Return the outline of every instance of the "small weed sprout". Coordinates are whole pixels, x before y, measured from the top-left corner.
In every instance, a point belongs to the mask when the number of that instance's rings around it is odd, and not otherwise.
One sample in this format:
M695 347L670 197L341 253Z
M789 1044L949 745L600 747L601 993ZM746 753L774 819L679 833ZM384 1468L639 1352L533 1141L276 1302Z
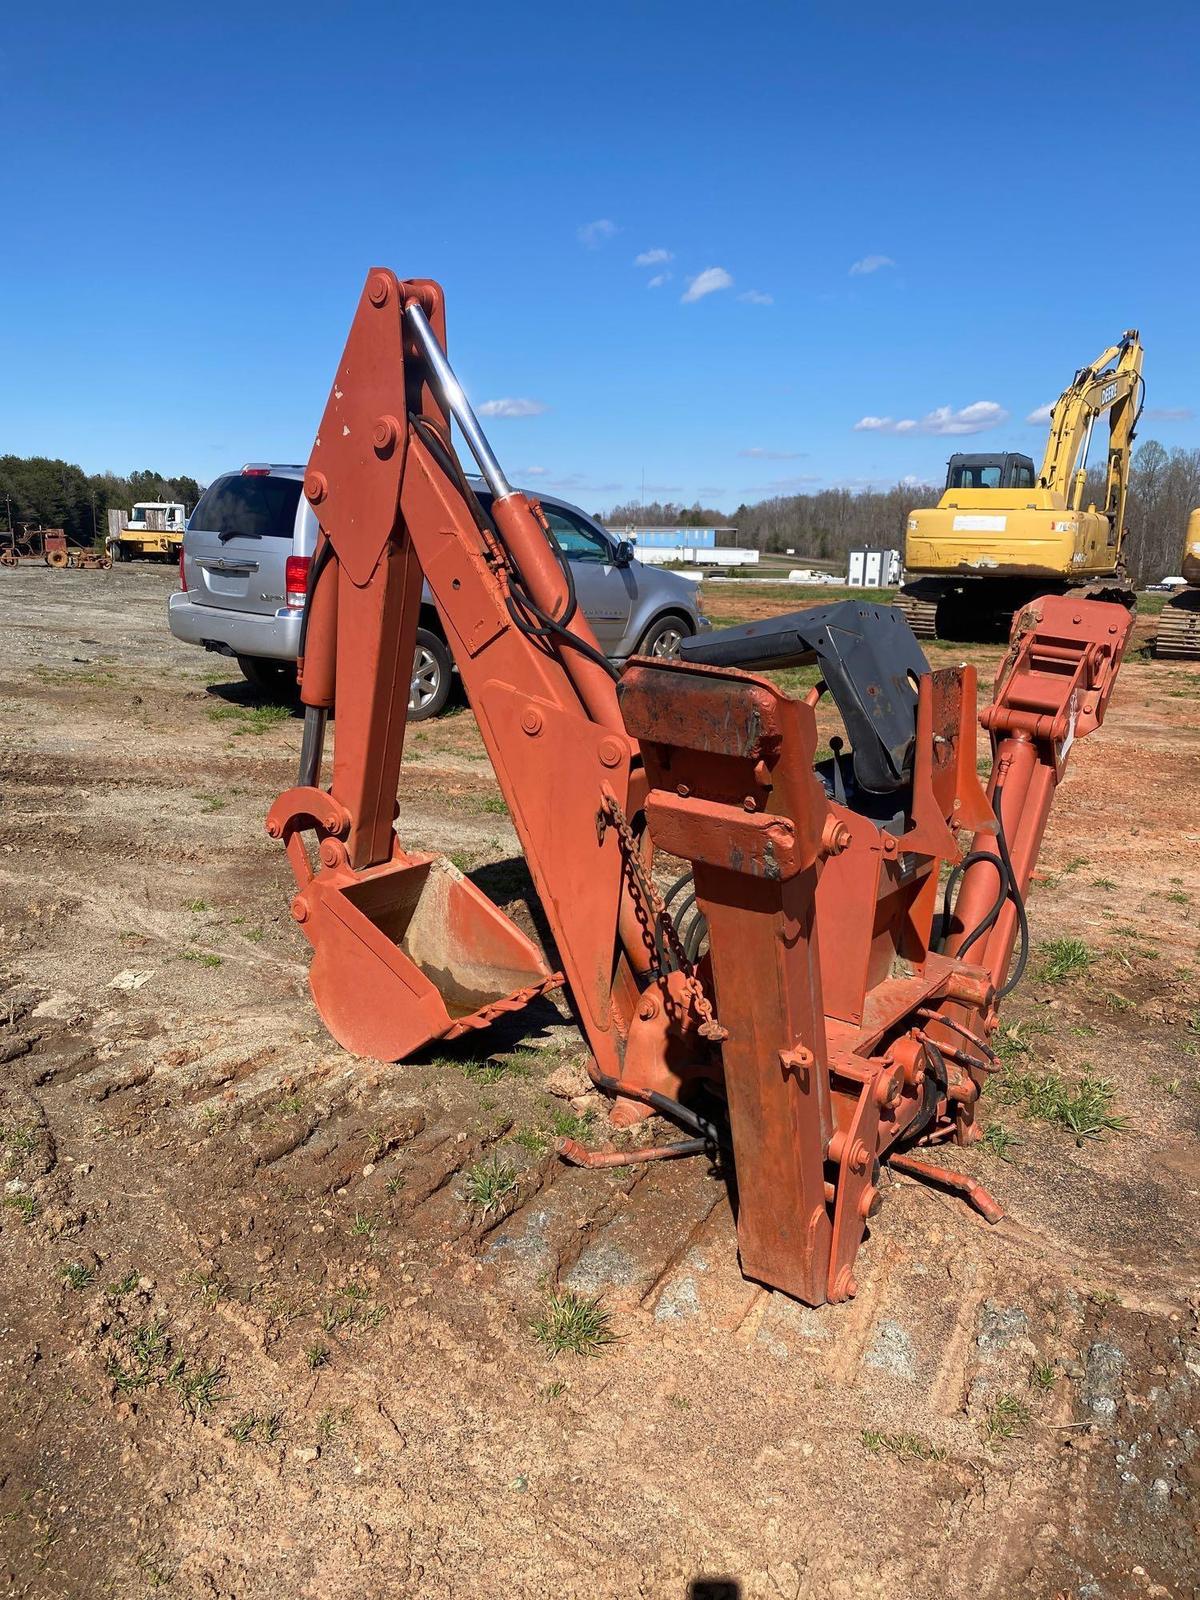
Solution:
M464 1189L467 1200L485 1218L493 1211L499 1210L507 1199L518 1191L517 1175L514 1168L496 1156L468 1168L464 1182Z
M552 1356L568 1353L580 1356L594 1357L615 1340L610 1324L610 1316L597 1299L582 1297L570 1291L551 1295L542 1316L532 1324L532 1333L537 1342Z
M860 1437L863 1446L869 1453L877 1455L886 1451L902 1462L918 1461L922 1462L943 1461L947 1455L945 1449L934 1445L922 1436L906 1432L890 1433L878 1430L863 1430Z
M62 1263L59 1268L59 1276L65 1287L75 1291L81 1291L87 1288L92 1284L94 1276L94 1270L78 1262Z
M1020 1142L1011 1131L998 1122L991 1122L983 1132L981 1143L993 1154L1006 1163L1011 1160L1011 1150Z
M306 1364L311 1371L316 1371L328 1366L330 1361L330 1352L328 1346L321 1343L315 1343L305 1349L305 1358Z
M1000 1393L986 1415L982 1427L983 1438L988 1447L994 1448L1015 1438L1024 1436L1031 1414L1028 1407L1017 1397L1009 1393Z

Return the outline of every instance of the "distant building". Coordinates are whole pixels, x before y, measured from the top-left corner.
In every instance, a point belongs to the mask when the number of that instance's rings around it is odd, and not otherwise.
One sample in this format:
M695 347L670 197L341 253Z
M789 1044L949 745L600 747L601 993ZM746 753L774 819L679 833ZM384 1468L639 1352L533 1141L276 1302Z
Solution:
M677 527L610 528L612 532L635 544L638 560L646 564L670 564L679 563L731 567L756 564L759 559L759 550L737 547L737 527Z
M873 588L898 585L901 580L901 552L897 549L862 548L850 550L848 554L847 586Z

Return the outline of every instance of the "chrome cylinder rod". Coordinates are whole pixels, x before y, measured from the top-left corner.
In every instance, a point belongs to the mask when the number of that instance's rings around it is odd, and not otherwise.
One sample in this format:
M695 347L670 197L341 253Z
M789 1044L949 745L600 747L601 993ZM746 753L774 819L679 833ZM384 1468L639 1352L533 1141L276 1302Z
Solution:
M305 707L301 752L299 762L298 785L319 788L328 713L325 708Z
M434 386L446 408L457 423L494 499L504 499L512 493L512 489L433 330L424 311L414 300L405 308L405 317L424 355L434 382Z

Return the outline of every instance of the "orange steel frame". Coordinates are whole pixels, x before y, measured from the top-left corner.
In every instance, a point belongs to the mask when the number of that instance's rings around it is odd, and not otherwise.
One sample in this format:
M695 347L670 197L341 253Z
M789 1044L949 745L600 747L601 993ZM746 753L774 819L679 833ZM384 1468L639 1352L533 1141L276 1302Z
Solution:
M539 506L514 490L496 499L481 528L429 439L449 443L448 418L406 309L418 305L444 351L445 305L437 284L370 272L309 461L305 489L331 550L318 553L301 681L305 706L337 714L331 785L307 782L279 796L266 825L285 844L296 881L293 914L313 948L310 988L331 1033L353 1053L400 1061L435 1039L459 1036L565 981L591 1054L594 1080L616 1098L615 1121L645 1116L647 1091L683 1100L702 1083L728 1104L741 1261L745 1274L815 1305L855 1294L854 1261L877 1202L882 1161L960 1192L994 1221L995 1202L956 1172L914 1163L905 1146L976 1139L975 1104L997 1061L989 1041L1019 928L1011 897L961 957L967 934L994 911L1003 870L981 860L967 868L948 929L934 947L940 866L962 860L959 834L973 832L972 851L998 857L996 792L1015 886L1024 895L1070 746L1101 723L1132 625L1123 606L1048 596L1019 613L983 726L993 739L993 770L986 794L975 773L976 672L967 665L920 677L911 783L899 829L831 801L813 771L818 690L793 700L760 675L675 661L633 660L617 684L590 655L516 626L515 583L547 614L564 616L569 592ZM422 576L428 581L545 913L557 966L445 858L404 850L393 828ZM655 848L690 861L710 946L699 963L662 960L663 932L647 881ZM578 614L569 630L594 651L592 631Z

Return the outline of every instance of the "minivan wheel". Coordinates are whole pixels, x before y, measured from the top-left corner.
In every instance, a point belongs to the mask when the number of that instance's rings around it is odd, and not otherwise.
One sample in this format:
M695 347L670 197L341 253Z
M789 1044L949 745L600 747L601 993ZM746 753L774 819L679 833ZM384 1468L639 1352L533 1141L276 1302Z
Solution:
M682 639L691 635L691 629L681 617L667 616L658 619L651 625L638 645L636 654L661 658L672 658L677 656Z
M270 698L283 700L294 698L297 691L297 681L295 665L292 661L239 655L236 659L239 668L247 682L259 693Z
M445 708L451 692L453 666L450 652L444 641L426 628L417 628L409 706L410 720L423 720L439 715Z

